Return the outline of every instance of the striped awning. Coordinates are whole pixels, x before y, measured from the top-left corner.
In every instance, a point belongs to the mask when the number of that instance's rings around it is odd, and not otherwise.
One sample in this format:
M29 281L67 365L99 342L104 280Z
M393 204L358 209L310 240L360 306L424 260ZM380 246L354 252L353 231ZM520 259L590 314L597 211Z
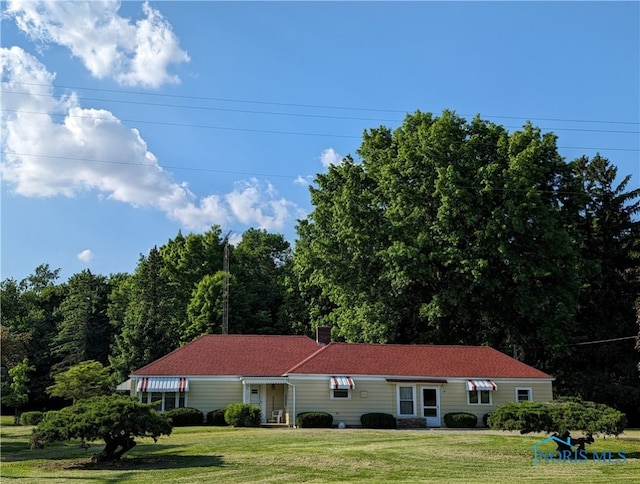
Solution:
M346 376L332 376L329 381L329 385L330 389L334 390L339 389L354 389L355 385L353 381L350 377Z
M116 390L117 391L123 391L130 392L131 390L131 379L129 379L117 385Z
M497 390L497 385L493 381L489 380L469 380L467 383L467 389L470 391L493 391Z
M187 378L165 377L152 377L148 378L142 378L137 381L137 392L187 392L189 389L189 381Z

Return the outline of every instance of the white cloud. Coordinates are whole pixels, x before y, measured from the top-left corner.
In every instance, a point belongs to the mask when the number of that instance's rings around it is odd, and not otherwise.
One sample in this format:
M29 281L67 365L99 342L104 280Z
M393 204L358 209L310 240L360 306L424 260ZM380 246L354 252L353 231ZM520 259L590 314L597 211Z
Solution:
M320 158L321 163L324 167L328 167L331 165L340 165L342 161L343 156L330 147L330 148L326 149L321 153Z
M294 184L302 185L306 186L310 185L313 178L312 176L302 177L304 176L299 176L294 180Z
M75 57L79 58L92 75L98 78L112 77L121 85L150 87L154 88L166 83L179 83L179 77L168 72L169 65L190 61L188 54L179 47L179 40L173 32L171 26L158 11L145 2L142 7L144 18L134 23L129 19L118 16L121 2L108 0L96 1L71 1L67 2L46 0L34 1L10 0L6 9L6 15L14 18L18 27L34 41L40 44L55 43L68 48Z
M264 229L281 229L297 209L296 205L279 196L273 186L261 184L255 179L238 185L227 195L210 195L198 200L185 183L176 183L171 175L162 168L138 131L127 127L109 111L82 108L74 94L61 98L55 98L51 84L55 76L47 71L34 57L17 47L0 48L0 78L2 82L3 107L0 137L4 154L0 168L2 178L17 194L28 197L76 196L79 192L96 191L102 196L138 207L147 206L157 208L187 229L204 230L214 224L224 225L235 220ZM19 90L33 95L11 94L15 85L20 85ZM62 121L54 121L53 114L62 116Z
M236 219L245 224L257 223L258 228L269 230L282 230L291 218L291 210L295 210L295 204L283 198L278 198L277 192L271 184L262 185L254 178L249 181L237 182L235 190L226 195L225 199Z
M77 254L77 259L85 263L89 262L93 259L95 254L90 249L86 249Z

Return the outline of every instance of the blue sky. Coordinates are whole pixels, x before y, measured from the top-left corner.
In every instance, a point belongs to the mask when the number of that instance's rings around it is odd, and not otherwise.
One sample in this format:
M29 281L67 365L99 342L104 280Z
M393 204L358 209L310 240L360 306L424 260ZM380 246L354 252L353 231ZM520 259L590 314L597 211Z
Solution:
M600 152L618 167L620 176L633 175L629 189L640 187L640 3L636 2L232 2L1 2L2 162L1 278L23 279L41 262L62 270L62 280L85 268L104 275L134 270L140 255L178 235L217 224L237 237L249 227L265 228L294 242L296 221L311 210L308 187L315 175L358 149L363 131L381 125L397 128L406 113L418 110L439 113L448 108L469 119L476 114L515 130L528 120L558 135L559 152L568 160Z

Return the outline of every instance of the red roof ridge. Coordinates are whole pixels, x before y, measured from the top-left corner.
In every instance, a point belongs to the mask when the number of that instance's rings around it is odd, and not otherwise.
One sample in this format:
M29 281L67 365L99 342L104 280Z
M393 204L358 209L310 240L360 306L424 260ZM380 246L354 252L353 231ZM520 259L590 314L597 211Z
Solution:
M323 345L316 351L311 354L295 365L295 366L283 373L283 375L286 375L295 371L295 369L299 367L317 355L328 347L335 343L332 342L326 345Z
M131 372L134 375L142 372L150 366L157 366L157 364L170 357L175 353L193 345L203 339L221 338L252 339L256 339L260 338L264 339L269 338L276 338L280 339L285 338L290 340L293 339L308 340L315 343L315 340L305 335L282 335L260 334L204 334L195 338L191 341L177 348L163 356Z

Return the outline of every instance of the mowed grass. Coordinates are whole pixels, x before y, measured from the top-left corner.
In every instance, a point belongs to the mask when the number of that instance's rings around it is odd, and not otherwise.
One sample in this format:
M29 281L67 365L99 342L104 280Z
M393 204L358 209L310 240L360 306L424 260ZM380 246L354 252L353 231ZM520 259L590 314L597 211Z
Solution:
M0 483L44 482L49 483L152 483L183 482L246 483L395 482L493 482L551 481L560 482L638 482L640 474L640 431L629 431L618 438L596 439L589 451L624 451L628 459L624 462L544 462L534 465L532 446L547 436L483 431L430 430L292 429L196 427L175 428L171 436L162 438L156 443L149 439L138 439L138 446L124 456L120 463L95 465L90 463L91 454L101 451L102 444L96 441L86 450L75 441L55 444L41 450L30 450L28 444L31 427L13 426L9 417L2 417Z

